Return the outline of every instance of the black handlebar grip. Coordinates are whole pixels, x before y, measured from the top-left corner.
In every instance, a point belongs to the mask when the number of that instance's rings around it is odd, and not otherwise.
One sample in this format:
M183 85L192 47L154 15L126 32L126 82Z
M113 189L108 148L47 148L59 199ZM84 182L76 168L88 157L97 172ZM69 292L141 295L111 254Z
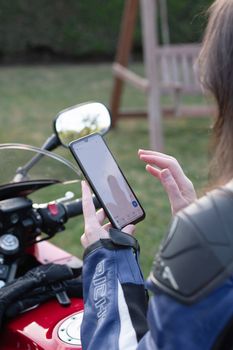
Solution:
M81 199L77 199L77 200L68 203L64 203L63 205L65 209L67 217L67 219L73 217L80 215L83 213L82 208L82 201ZM101 206L99 202L95 196L93 196L93 201L96 209L101 208Z
M77 200L67 203L63 203L63 205L65 209L67 217L67 219L70 218L77 216L82 214L82 201L81 199L77 199Z

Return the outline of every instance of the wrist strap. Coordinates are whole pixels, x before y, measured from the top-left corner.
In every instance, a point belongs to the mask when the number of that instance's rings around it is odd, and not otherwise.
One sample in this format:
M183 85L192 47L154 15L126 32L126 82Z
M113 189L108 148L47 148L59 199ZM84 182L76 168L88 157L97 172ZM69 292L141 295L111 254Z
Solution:
M90 253L100 247L103 247L110 250L120 249L133 248L135 252L139 252L140 251L140 247L138 242L133 236L121 231L121 230L113 228L110 228L109 233L110 238L108 239L101 239L92 244L88 247L86 249L84 252L84 258Z
M110 238L113 244L117 246L130 247L137 251L140 251L140 247L138 241L131 235L121 231L121 230L113 228L110 228L109 233Z

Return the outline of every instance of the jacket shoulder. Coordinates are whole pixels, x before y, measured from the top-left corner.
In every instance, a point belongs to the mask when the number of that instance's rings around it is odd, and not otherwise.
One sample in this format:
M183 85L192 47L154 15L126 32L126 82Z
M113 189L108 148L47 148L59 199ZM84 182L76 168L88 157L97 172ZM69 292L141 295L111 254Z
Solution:
M180 212L174 217L167 235L162 243L158 253L155 258L153 267L150 278L154 285L180 301L186 303L192 303L198 300L218 286L228 277L233 273L233 192L229 191L224 186L207 194Z

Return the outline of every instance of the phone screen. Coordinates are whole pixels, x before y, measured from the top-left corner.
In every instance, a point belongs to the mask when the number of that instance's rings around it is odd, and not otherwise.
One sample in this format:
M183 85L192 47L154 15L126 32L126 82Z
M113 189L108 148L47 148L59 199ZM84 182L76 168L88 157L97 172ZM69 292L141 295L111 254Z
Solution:
M73 142L70 144L70 148L80 167L97 197L103 206L107 215L114 226L121 229L128 224L138 222L144 218L145 214L139 202L111 153L101 135L97 134L93 134Z

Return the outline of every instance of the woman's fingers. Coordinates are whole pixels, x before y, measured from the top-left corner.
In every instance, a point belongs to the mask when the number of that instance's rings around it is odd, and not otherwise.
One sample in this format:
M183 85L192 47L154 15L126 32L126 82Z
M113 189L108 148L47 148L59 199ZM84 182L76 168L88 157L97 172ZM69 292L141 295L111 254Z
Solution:
M85 229L83 234L81 237L81 243L85 249L86 248L100 239L104 239L109 238L109 228L111 227L111 223L106 223L104 226L103 224L106 217L105 213L103 209L101 209L96 213L91 193L90 189L88 185L84 180L81 184L82 186L82 201L83 209L84 223ZM128 225L123 229L124 233L133 234L135 230L135 225Z
M182 193L187 193L191 194L191 197L196 198L196 196L194 188L192 183L187 177L184 173L181 167L176 159L172 157L159 156L150 154L144 155L145 154L141 155L140 154L140 159L147 163L149 163L150 167L146 166L146 170L149 172L154 176L160 179L160 174L162 169L169 169L170 172L174 178L179 188ZM156 167L151 167L152 164Z
M139 150L138 153L141 160L147 163L146 169L150 174L159 179L168 195L172 210L173 214L185 207L196 199L196 195L195 190L191 181L187 178L178 162L174 157L158 152L147 150Z
M163 186L168 196L171 205L172 213L173 215L193 201L196 198L190 198L190 201L184 196L177 184L177 183L169 169L164 169L160 171L156 169L150 165L146 165L146 170L154 176L158 178Z
M135 233L135 225L131 224L126 226L122 229L122 232L132 235Z
M140 149L138 150L138 154L139 156L146 155L153 155L166 158L174 158L171 156L160 152L149 150L144 150Z
M181 176L185 176L183 171L176 159L171 157L167 158L168 157L164 157L153 155L142 155L141 154L140 159L147 163L153 164L154 165L162 169L168 168L172 173L175 178L176 176L178 180Z
M96 216L98 221L101 226L102 226L106 218L106 215L102 207L101 209L100 209L96 212Z
M85 180L81 182L82 188L82 202L83 212L85 227L90 226L100 226L97 219L96 214L95 208L92 197L90 189Z
M90 189L86 182L82 180L82 202L83 208L84 224L85 230L84 228L84 233L81 237L81 242L84 248L94 243L102 238L110 238L107 230L108 224L103 227L101 225L105 218L104 210L101 210L96 213Z
M109 222L107 223L104 225L103 224L103 229L107 232L109 232L109 229L112 228L112 224ZM108 237L105 238L109 238L109 235L108 233Z
M157 169L151 165L149 164L146 165L146 170L153 176L159 179L160 181L160 178L161 170Z
M164 188L168 195L169 200L171 205L173 215L179 211L181 209L187 206L187 201L182 194L174 178L168 169L166 169L161 171L160 178L162 184Z
M88 238L85 233L83 233L80 239L81 241L82 246L85 248L86 248L90 245L89 244Z
M92 197L91 192L89 187L85 181L82 181L82 195L83 193L82 200L83 207L84 221L88 219L88 223L92 222L92 224L94 224L98 226L102 226L106 217L106 215L102 207L101 209L100 209L96 212Z

